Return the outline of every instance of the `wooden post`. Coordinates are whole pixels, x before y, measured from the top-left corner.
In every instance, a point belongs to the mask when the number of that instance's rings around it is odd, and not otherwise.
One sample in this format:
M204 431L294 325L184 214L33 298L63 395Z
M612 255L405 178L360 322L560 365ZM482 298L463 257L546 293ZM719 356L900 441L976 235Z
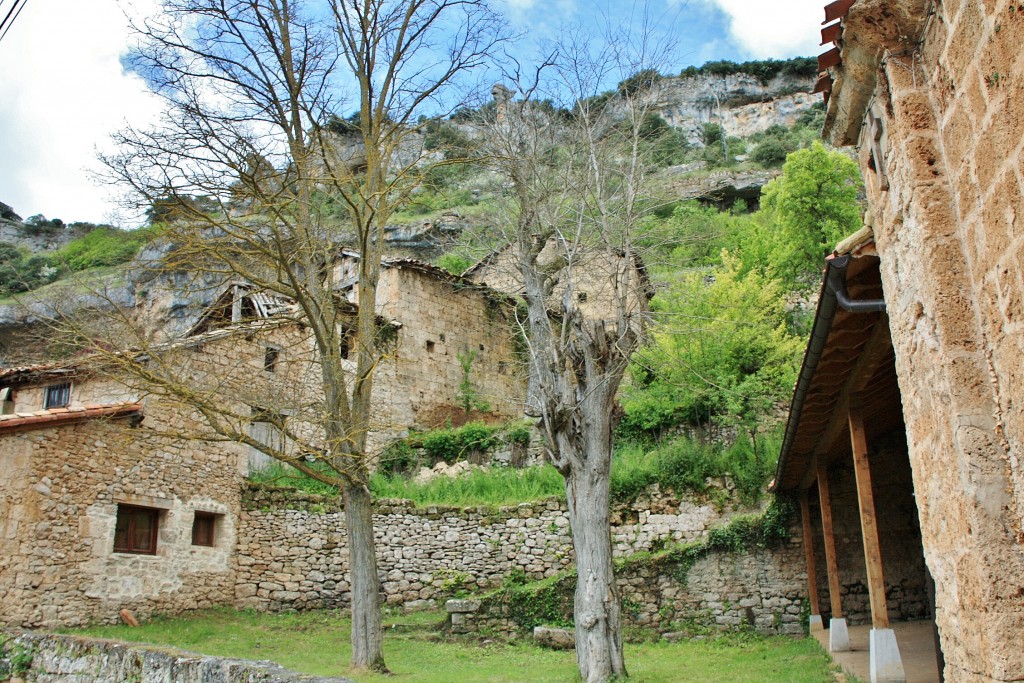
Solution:
M817 476L822 522L828 579L831 610L833 619L843 618L835 543L827 469L826 465L819 465L817 469Z
M867 442L859 397L853 396L850 401L848 417L856 481L872 619L872 628L869 634L869 666L872 683L906 683L906 675L895 634L891 628L888 615L881 555L868 455Z
M886 629L890 627L889 622L875 507L867 451L867 444L861 409L851 401L851 407L848 415L857 488L857 493L868 583L873 629Z
M828 578L830 602L832 611L829 629L829 652L850 651L848 627L842 612L838 566L835 545L827 464L817 464L817 476Z
M810 605L811 627L820 629L822 627L820 613L819 598L817 589L816 570L810 512L808 491L805 489L801 491L800 500L803 529L803 540L808 580L808 596Z

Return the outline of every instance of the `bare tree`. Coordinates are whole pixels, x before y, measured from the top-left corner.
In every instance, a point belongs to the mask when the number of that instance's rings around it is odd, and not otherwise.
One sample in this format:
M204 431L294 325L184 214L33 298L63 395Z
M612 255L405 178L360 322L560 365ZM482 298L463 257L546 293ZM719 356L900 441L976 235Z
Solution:
M437 114L460 104L451 93L504 36L504 25L483 0L337 0L331 3L304 3L287 0L164 0L163 13L137 26L140 43L132 62L167 105L159 125L145 130L129 128L118 135L119 152L103 159L112 179L129 187L144 205L157 206L169 220L163 237L168 251L152 267L191 275L196 281L241 282L254 292L289 302L275 310L278 318L301 324L307 335L297 342L317 378L316 391L291 397L299 405L287 421L273 409L262 416L287 436L288 447L265 443L248 435L244 380L224 375L214 383L183 371L172 346L151 347L144 331L125 332L135 321L127 314L119 316L123 325L107 325L133 341L134 354L110 353L111 343L90 328L93 350L138 386L190 407L201 417L209 437L245 443L341 488L348 534L352 591L352 666L385 671L369 480L370 455L367 448L373 374L384 354L375 313L384 228L393 212L406 201L425 173L417 145L417 122L422 114ZM333 273L342 243L357 251L354 303L338 290ZM345 121L336 116L347 93L356 113ZM354 361L343 358L351 342Z
M627 675L622 653L621 610L614 577L610 533L610 476L617 391L631 356L641 342L648 317L651 293L642 262L634 249L633 237L646 206L648 170L643 130L651 100L636 89L621 88L616 93L597 96L602 86L651 67L652 51L647 41L626 35L610 36L600 54L591 54L587 37L577 33L565 39L547 64L530 77L514 76L518 100L505 87L495 87L496 111L487 140L492 167L507 179L508 194L502 215L507 249L480 269L479 277L492 284L502 280L520 294L527 305L521 324L528 342L531 365L531 408L538 414L551 461L565 480L578 577L574 605L577 659L582 680L595 683Z

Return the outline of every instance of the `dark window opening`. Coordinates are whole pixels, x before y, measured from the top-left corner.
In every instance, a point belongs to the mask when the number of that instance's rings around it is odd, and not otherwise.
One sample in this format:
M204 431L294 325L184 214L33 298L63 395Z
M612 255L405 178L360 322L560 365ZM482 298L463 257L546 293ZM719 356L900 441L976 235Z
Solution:
M577 300L580 302L586 302L588 297L587 293L585 292L578 292L577 295Z
M348 360L352 349L351 348L352 332L345 332L342 336L340 344L340 352L342 359Z
M71 384L68 382L63 383L46 387L44 403L44 409L67 407L70 404Z
M503 361L499 361L498 364L498 373L501 374L505 374L507 370L507 366L505 362Z
M214 513L195 511L192 529L192 545L199 546L213 547L215 544L215 528L218 515Z
M159 511L155 509L125 505L118 505L114 544L114 552L154 555L156 553L157 537L159 522Z
M445 334L440 334L440 336L439 337L441 342L445 342L446 340Z
M272 373L276 371L277 362L278 362L280 354L280 350L274 347L267 346L265 350L264 363L264 370Z
M484 346L483 344L479 344L479 349L480 351L484 351Z
M434 352L435 348L435 342L431 340L427 340L429 341L426 341L426 350L431 353Z

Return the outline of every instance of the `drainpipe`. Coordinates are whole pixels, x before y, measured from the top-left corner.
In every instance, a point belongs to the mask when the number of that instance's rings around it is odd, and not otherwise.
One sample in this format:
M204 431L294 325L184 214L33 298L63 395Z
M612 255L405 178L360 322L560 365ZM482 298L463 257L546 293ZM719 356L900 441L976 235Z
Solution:
M827 260L828 273L827 278L828 289L835 295L837 303L845 310L854 313L883 312L887 309L884 299L862 300L851 300L848 294L846 284L846 270L852 257L848 254L834 257Z

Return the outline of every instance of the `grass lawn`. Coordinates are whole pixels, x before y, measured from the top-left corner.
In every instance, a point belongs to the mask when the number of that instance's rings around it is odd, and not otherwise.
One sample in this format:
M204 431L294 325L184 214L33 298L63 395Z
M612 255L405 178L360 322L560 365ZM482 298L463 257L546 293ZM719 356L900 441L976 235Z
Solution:
M576 679L574 653L545 650L526 643L516 644L449 640L432 630L443 616L436 611L386 617L385 657L394 676L349 674L349 621L340 613L330 611L278 614L218 609L195 613L185 618L156 618L136 629L123 626L98 626L70 632L75 634L157 644L209 654L249 659L269 659L296 671L319 675L350 676L360 683L570 683ZM736 682L830 683L833 679L827 657L812 640L780 637L730 636L715 639L671 644L662 642L626 646L627 667L635 683Z

